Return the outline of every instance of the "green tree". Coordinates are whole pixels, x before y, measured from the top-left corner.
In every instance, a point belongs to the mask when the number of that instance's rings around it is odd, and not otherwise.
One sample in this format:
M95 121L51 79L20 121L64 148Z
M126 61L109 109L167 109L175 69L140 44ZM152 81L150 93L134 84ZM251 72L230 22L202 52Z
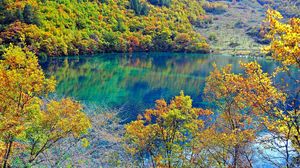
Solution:
M22 10L19 8L18 7L16 14L18 20L23 21L24 21L24 18Z
M133 9L134 10L136 15L148 15L149 9L149 8L146 3L139 2L141 1L139 0L130 0L130 5L131 9Z
M34 24L39 25L39 21L35 13L33 8L30 4L26 4L23 11L24 22L28 24Z
M170 0L149 0L150 3L154 5L163 6L171 7L170 6L172 1Z

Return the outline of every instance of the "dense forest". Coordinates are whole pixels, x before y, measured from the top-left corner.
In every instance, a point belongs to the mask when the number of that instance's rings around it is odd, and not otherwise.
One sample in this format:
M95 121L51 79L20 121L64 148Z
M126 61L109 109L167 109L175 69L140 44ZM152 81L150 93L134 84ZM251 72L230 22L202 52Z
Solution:
M46 54L51 56L83 54L105 52L154 51L167 51L208 52L209 47L204 38L198 33L193 30L193 26L203 21L204 11L201 5L201 1L195 0L190 1L184 0L162 1L149 1L131 0L117 1L113 0L93 1L79 1L75 0L53 1L20 1L16 2L3 0L1 3L1 10L0 17L1 29L0 41L2 48L7 46L10 43L21 46L26 46L32 51L40 55Z
M73 0L49 1L45 0L27 1L19 1L1 0L0 5L0 28L1 32L0 37L1 53L11 43L26 48L40 56L48 55L53 56L87 54L106 52L161 51L188 52L195 52L206 53L210 51L210 46L206 38L212 42L225 37L219 37L214 33L202 34L198 29L206 28L212 23L220 19L217 15L224 14L229 10L235 11L238 7L233 6L240 1L171 0L124 0L120 1L112 0L91 1ZM245 1L239 2L253 12L250 5L252 4L253 8L263 8L263 11L270 7L278 10L288 17L295 17L299 16L299 2L295 1L273 1L269 0L265 1L261 0L257 1L252 2ZM263 38L259 35L259 30L253 28L248 30L249 35L255 38ZM240 44L235 41L231 41L228 45L232 48ZM234 15L223 19L228 24ZM265 13L257 10L258 14L263 14ZM228 25L219 25L226 28ZM235 24L240 24L238 19ZM254 21L248 20L249 24ZM253 6L254 3L260 6Z
M234 0L230 1L178 0L57 0L25 0L21 1L1 0L0 5L0 139L0 164L2 168L19 167L172 167L218 167L222 168L259 167L254 163L258 160L265 162L267 166L274 167L296 168L300 166L300 14L300 2L296 0L262 0L252 1ZM101 87L101 82L93 79L100 75L102 79L112 79L112 73L119 73L125 64L140 64L148 70L155 60L129 62L121 58L114 63L121 65L111 70L106 63L99 62L100 68L88 63L72 69L66 60L55 67L59 74L56 78L44 72L41 66L43 58L50 56L89 55L106 52L154 52L158 51L207 53L212 51L213 46L220 37L215 34L201 34L204 29L210 29L213 23L221 23L216 20L222 15L224 19L232 16L225 15L239 10L253 1L254 9L258 3L261 7L264 19L258 21L261 29L255 30L243 25L251 23L241 21L234 28L254 31L249 35L256 38L262 56L271 59L276 65L272 72L265 72L257 60L238 63L241 71L233 73L233 65L219 66L215 63L211 65L213 69L205 79L205 83L197 81L194 75L190 80L191 86L185 78L175 85L182 89L184 84L190 90L199 90L200 85L204 85L202 101L209 102L212 106L196 107L191 97L184 90L169 100L162 98L155 101L152 107L139 114L132 112L135 116L130 121L120 120L117 109L109 109L102 107L91 107L76 100L72 97L55 97L56 85L62 80L68 78L71 84L84 82L85 74L93 74L92 79L85 80L95 88ZM169 67L175 67L176 72L183 71L194 73L197 68L190 62L185 65L183 57L170 66L164 66L163 70L155 68L163 74L156 78L143 77L143 81L148 80L151 86L158 85L162 82L169 86L177 76L172 76ZM134 82L139 79L123 76L108 85L124 85L125 80ZM237 42L229 41L230 46L239 46ZM133 75L134 71L127 70L127 76ZM85 66L95 66L90 71ZM97 89L92 88L95 97ZM79 74L81 80L74 77ZM154 72L147 71L149 76Z

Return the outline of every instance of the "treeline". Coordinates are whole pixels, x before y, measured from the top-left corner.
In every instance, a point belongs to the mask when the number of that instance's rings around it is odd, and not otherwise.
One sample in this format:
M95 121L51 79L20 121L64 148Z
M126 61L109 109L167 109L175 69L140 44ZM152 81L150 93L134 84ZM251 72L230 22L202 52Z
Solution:
M209 48L204 37L195 31L192 24L203 20L204 13L201 2L194 0L190 1L184 0L151 0L147 1L139 0L129 0L115 1L111 0L91 1L66 0L56 1L34 0L36 1L14 1L4 0L0 2L0 41L1 51L11 43L22 47L26 47L38 55L48 55L52 56L86 54L104 52L123 52L146 51L164 51L187 52L208 52Z

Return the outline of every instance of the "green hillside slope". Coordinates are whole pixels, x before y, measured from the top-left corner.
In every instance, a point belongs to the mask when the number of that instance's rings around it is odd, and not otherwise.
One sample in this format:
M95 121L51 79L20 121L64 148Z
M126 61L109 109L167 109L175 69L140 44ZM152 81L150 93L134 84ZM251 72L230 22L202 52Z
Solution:
M24 47L25 46L39 55L47 54L52 56L82 54L105 52L157 51L199 52L207 52L209 47L205 39L198 33L194 31L192 23L195 24L201 21L204 12L201 6L203 0L151 0L147 1L139 0L98 0L93 1L75 0L31 0L17 1L5 0L1 2L0 22L1 24L0 43L2 48L6 47L11 43Z

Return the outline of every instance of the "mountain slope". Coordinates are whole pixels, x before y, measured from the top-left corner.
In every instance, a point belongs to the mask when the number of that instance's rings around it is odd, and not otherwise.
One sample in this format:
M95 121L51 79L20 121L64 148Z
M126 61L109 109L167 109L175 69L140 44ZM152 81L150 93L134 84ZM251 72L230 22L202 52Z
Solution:
M242 55L246 54L246 55L250 54L259 55L260 53L260 49L263 45L268 43L268 40L263 38L263 33L259 32L265 17L265 13L268 8L278 9L285 17L296 17L300 15L300 1L296 2L298 0L285 0L281 1L275 0L244 0L234 1L211 0L211 4L217 3L221 3L227 6L226 10L221 13L211 12L208 9L207 12L211 20L211 22L204 27L197 29L200 33L204 35L208 38L211 48L214 52L218 52L222 53Z
M24 1L1 1L0 23L1 23L0 43L3 49L10 43L24 47L25 46L39 55L45 54L54 56L63 55L83 54L103 52L120 52L143 51L163 51L204 52L208 52L208 46L204 38L194 30L192 24L200 20L204 12L202 8L203 1L195 0L174 0L168 4L157 4L152 1L132 0L112 0L90 1L68 0L53 1L39 0L26 0Z

